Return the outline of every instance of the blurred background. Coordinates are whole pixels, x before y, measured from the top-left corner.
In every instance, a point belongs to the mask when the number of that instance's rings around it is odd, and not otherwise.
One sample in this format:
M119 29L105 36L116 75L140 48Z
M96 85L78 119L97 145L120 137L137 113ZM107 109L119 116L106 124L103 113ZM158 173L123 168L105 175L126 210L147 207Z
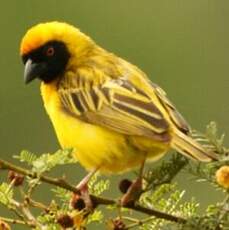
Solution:
M1 1L0 14L0 26L1 30L0 41L0 65L1 69L0 100L0 142L1 146L0 157L5 159L12 160L12 155L16 155L23 149L27 149L38 154L56 151L59 147L51 124L44 110L41 100L38 81L26 87L23 82L23 67L18 52L21 39L28 28L37 23L53 20L65 21L78 27L93 38L98 44L135 64L147 73L150 78L167 92L170 98L193 127L198 130L204 131L206 125L212 120L217 122L221 131L229 135L229 106L228 102L229 90L229 1L203 0L199 1L165 0L161 1L151 0L117 0L113 1L101 0L91 1L87 0L81 1L76 0L60 1L56 0L36 1L25 0L23 1ZM193 196L202 204L201 211L209 203L217 200L221 201L220 195L204 184L197 184L185 175L180 175L178 179L180 187L186 190L186 198ZM78 181L85 173L84 169L77 165L72 168L61 168L57 171L60 175L64 173L73 181ZM39 199L51 196L49 191L46 189L37 195ZM6 210L1 208L0 215L6 215ZM113 188L118 178L112 176L114 181ZM5 181L5 174L0 179ZM20 229L18 226L13 229Z

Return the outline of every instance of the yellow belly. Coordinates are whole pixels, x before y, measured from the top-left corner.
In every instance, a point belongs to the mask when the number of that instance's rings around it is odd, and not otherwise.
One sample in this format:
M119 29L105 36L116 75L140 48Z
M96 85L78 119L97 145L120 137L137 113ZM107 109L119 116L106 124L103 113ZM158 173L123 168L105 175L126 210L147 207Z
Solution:
M99 171L103 173L114 173L126 171L140 165L147 153L148 159L157 159L165 153L169 147L168 145L160 145L148 139L140 137L130 137L105 128L89 124L69 115L61 109L60 102L57 93L44 85L40 88L42 89L42 94L46 109L50 117L62 148L74 148L74 152L73 154L78 160L88 171L99 167ZM53 93L47 93L49 89Z

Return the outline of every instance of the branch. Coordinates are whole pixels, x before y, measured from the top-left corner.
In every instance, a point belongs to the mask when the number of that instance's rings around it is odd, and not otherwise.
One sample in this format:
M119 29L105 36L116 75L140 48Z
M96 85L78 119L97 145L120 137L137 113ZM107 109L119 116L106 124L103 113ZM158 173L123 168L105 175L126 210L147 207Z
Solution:
M17 219L13 219L5 217L2 217L1 215L0 220L11 224L16 224L27 225L31 227L35 227L36 226L32 223Z
M150 209L139 205L137 204L132 204L130 205L126 205L126 209L127 208L143 213L154 216L158 218L163 219L170 221L179 223L183 223L183 224L187 222L187 220L181 217L176 216L159 211L154 209Z
M47 176L41 175L39 175L28 170L1 159L0 160L0 169L7 170L12 170L16 172L34 179L38 179L43 182L54 185L75 193L79 193L79 190L75 187L69 183L63 178L55 178ZM125 206L123 207L130 209L153 216L170 221L180 223L185 223L187 220L181 217L175 216L167 213L152 209L147 208L140 205L138 204L132 203ZM112 205L116 204L119 205L119 204L116 200L97 196L91 195L90 195L92 200L96 206L99 205Z

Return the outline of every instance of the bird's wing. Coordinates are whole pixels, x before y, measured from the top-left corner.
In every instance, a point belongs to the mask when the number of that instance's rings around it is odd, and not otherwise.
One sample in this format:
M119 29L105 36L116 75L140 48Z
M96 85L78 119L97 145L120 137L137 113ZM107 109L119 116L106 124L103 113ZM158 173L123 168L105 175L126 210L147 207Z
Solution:
M59 92L63 108L66 112L73 116L86 122L108 128L117 132L129 135L134 135L148 137L158 141L167 142L170 140L169 125L165 118L151 98L129 81L125 79L114 79L108 81L101 85L78 88L63 87L59 89Z
M154 89L154 91L161 103L167 112L170 118L170 119L175 125L178 129L184 133L188 133L190 130L190 128L187 122L186 121L167 97L165 92L157 85L153 83L151 83L151 84Z

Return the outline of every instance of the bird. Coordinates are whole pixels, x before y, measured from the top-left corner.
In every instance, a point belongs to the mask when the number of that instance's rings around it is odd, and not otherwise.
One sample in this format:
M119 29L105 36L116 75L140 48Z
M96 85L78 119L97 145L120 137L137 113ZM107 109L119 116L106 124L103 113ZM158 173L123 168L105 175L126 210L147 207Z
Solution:
M140 167L139 177L132 186L132 192L141 181L145 162L155 161L159 159L172 149L188 157L198 161L207 162L218 159L216 154L202 146L190 136L190 126L168 98L164 90L150 80L146 74L136 66L100 46L92 39L74 26L64 22L52 21L37 24L28 29L21 41L20 48L20 55L24 64L24 80L26 85L35 79L41 80L41 94L45 108L55 130L57 137L62 148L74 148L73 155L89 173L78 185L79 189L84 190L92 175L96 172L107 175L120 173Z

